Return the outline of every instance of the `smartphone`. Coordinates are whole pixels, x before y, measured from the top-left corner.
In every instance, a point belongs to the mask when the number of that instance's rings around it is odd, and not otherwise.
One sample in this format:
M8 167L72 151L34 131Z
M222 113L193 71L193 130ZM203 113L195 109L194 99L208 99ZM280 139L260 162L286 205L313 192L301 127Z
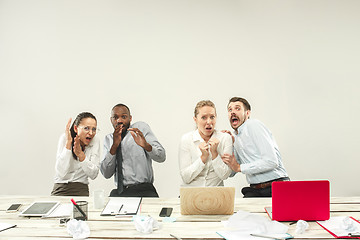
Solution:
M13 204L5 211L10 212L14 212L18 211L20 207L22 204Z
M165 208L165 207L161 209L159 216L162 217L169 217L171 215L173 208Z

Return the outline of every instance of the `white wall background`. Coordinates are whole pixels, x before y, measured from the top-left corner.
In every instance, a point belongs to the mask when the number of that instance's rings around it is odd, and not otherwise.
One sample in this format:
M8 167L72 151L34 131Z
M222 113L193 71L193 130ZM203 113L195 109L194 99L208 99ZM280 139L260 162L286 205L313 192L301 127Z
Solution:
M0 148L0 194L49 194L52 189L57 142L69 117L75 117L79 112L89 111L97 115L100 139L113 130L109 119L112 106L122 101L132 109L133 121L147 121L167 152L167 160L162 165L154 162L155 184L161 197L176 197L181 182L178 168L177 149L181 135L195 128L192 117L194 107L199 100L210 99L216 104L218 113L217 129L229 129L226 110L227 100L233 96L243 96L249 100L253 108L252 117L260 119L272 130L280 147L286 169L293 180L310 179L330 179L332 196L360 195L358 175L360 164L359 158L360 82L360 0L271 0L267 1L223 0L186 0L182 1L162 0L115 1L71 0L0 0L0 123L1 129ZM103 187L107 192L114 187L113 179L105 180L101 174L89 184L92 191ZM234 178L226 181L226 185L240 188L246 185L245 177L240 173Z

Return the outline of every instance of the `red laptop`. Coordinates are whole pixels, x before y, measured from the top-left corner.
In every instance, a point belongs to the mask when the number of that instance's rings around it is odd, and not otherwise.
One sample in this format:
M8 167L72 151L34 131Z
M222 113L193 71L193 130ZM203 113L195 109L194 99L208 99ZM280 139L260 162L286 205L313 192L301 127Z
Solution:
M328 220L330 217L330 183L326 180L319 181L281 181L272 183L272 208L265 208L271 219L279 221L295 221L302 220L309 221Z

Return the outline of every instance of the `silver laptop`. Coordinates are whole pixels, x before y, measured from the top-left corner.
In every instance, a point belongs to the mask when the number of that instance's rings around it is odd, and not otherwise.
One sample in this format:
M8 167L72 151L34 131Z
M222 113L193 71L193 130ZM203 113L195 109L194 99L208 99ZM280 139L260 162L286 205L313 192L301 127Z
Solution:
M235 187L180 187L180 200L181 214L186 215L232 215L234 212Z

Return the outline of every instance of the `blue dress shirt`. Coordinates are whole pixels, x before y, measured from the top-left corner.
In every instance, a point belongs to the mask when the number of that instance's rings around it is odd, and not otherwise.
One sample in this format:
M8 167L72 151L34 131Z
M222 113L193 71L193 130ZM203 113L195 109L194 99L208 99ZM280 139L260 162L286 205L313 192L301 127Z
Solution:
M166 157L165 150L159 142L151 130L148 124L141 122L136 122L129 127L132 128L138 128L143 134L146 140L152 147L152 151L148 152L140 146L136 144L132 136L129 132L121 142L121 144L123 159L122 168L123 166L124 185L128 185L142 183L153 183L154 179L152 165L152 160L159 162L164 162ZM113 133L106 135L104 142L104 156L99 169L106 179L114 176L115 185L117 185L116 155L110 154L110 149L113 143Z
M254 119L248 119L238 128L238 132L235 136L234 151L236 159L240 165L241 172L245 174L249 184L257 184L288 176L284 167L282 161L278 146L272 134L264 124L258 120Z

